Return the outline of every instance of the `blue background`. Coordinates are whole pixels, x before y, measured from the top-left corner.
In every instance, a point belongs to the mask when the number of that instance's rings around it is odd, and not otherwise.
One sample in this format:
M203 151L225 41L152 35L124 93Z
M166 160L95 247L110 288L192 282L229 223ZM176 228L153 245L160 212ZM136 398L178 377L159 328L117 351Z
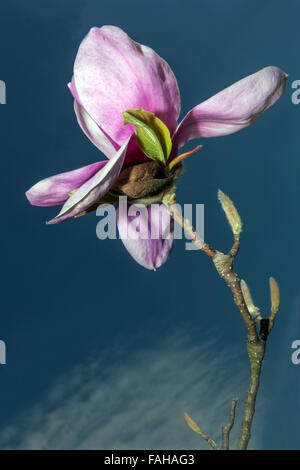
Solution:
M220 336L216 355L236 347L246 370L245 327L233 304L229 291L218 277L211 262L203 253L184 250L184 241L177 241L171 259L156 272L146 271L132 260L119 240L98 241L95 231L97 220L94 214L56 226L46 226L44 222L56 214L56 209L31 207L23 194L33 184L46 176L82 166L99 159L99 153L80 131L73 112L72 98L66 86L71 77L74 59L80 42L91 26L113 24L121 27L136 41L149 45L168 61L177 78L181 92L182 117L190 108L239 79L268 65L277 65L289 74L286 91L281 100L250 128L231 136L201 141L204 145L200 152L186 161L186 170L178 185L178 201L184 203L205 203L205 237L214 247L227 251L231 242L231 234L217 201L217 189L222 188L236 203L244 222L241 251L236 264L238 272L251 286L256 302L267 315L269 307L268 276L274 275L280 284L282 305L278 321L270 339L264 366L260 399L264 401L264 429L261 448L299 448L299 367L291 363L291 341L300 338L299 303L300 296L299 265L299 129L300 107L291 103L291 82L300 78L299 53L299 2L291 0L283 6L282 1L199 0L105 1L57 0L20 2L13 0L1 6L0 31L0 77L7 85L7 104L0 107L1 171L1 301L0 336L7 344L7 365L0 367L0 422L3 429L15 416L35 404L56 378L84 359L121 344L129 354L143 347L153 347L174 329L189 331L191 342L199 342L199 330L204 338L216 330ZM230 383L234 364L223 379Z

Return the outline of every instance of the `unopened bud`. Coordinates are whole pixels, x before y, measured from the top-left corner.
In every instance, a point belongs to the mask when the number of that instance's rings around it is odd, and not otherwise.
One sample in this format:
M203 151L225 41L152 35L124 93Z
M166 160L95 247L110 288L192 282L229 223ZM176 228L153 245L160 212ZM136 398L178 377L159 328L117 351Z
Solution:
M249 312L253 319L258 319L260 316L260 311L258 307L254 305L250 291L245 281L241 280L240 284L243 296L247 307Z
M202 430L200 428L192 419L187 413L184 413L184 418L188 426L195 432L201 435L202 435Z
M235 236L239 235L242 229L242 224L241 219L231 199L220 190L218 190L218 198L225 213L228 221L231 227L232 231Z
M271 315L272 313L274 317L275 316L279 308L280 302L280 296L279 289L278 285L276 281L273 277L270 277L269 281L270 285L271 309Z

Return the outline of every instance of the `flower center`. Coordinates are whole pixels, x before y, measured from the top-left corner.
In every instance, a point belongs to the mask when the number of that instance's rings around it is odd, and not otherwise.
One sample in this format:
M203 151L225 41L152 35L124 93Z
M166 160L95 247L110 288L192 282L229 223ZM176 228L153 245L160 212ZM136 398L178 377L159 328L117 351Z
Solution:
M134 200L144 198L151 197L160 194L173 184L179 175L179 167L175 169L170 169L157 161L148 161L150 162L136 164L126 168L121 172L117 181L111 189L111 191L120 194L125 195Z

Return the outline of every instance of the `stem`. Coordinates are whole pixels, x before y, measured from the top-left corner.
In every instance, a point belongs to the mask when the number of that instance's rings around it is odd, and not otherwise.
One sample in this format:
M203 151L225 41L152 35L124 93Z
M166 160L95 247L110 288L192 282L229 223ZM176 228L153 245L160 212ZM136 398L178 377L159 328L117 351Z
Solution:
M202 433L199 433L204 440L211 446L213 450L219 450L219 448L215 441L208 436L202 431L200 432Z
M208 255L212 259L219 274L225 281L231 290L236 304L244 320L248 330L248 335L251 342L257 341L258 339L255 322L250 315L241 290L239 278L233 269L233 261L238 252L240 243L239 237L235 237L234 243L229 253L230 254L225 254L212 248L199 237L190 222L183 218L179 211L178 211L176 203L173 202L168 206L170 214L183 228L185 231L191 238L195 245Z
M250 380L246 397L240 435L238 440L237 449L240 450L246 450L251 436L251 428L255 411L255 407L257 394L259 387L262 364L265 352L265 343L262 341L258 341L260 342L254 345L248 342L247 347L250 363Z
M208 255L212 260L221 278L223 278L233 294L234 301L245 323L248 333L247 349L250 363L250 379L245 404L240 434L237 446L238 450L246 450L251 436L251 428L255 411L255 405L258 390L262 364L265 352L265 345L268 333L272 327L276 313L271 315L269 320L265 319L260 320L261 326L261 334L258 334L255 318L250 313L244 298L241 287L240 281L234 270L233 265L234 260L238 253L240 245L239 235L235 234L233 246L227 255L214 249L208 245L199 237L190 223L182 217L178 210L174 198L168 205L170 215L182 226L185 231L191 238L195 245ZM222 449L229 449L229 435L234 423L235 415L235 410L237 399L233 399L229 423L222 428ZM263 321L265 326L263 331L262 327Z
M223 426L222 429L222 450L229 450L229 438L231 430L234 424L235 418L235 411L238 399L234 398L232 401L232 403L230 415L227 425Z
M208 245L199 237L194 228L189 221L183 218L178 210L175 202L172 202L168 207L170 214L173 218L176 221L180 224L185 231L190 237L195 245L204 252L211 258L215 257L216 251Z
M229 254L225 254L217 251L213 259L214 264L219 274L224 280L230 289L233 295L234 301L242 316L246 325L248 332L248 341L251 343L255 343L259 340L256 328L256 324L251 315L245 302L241 288L239 279L233 268L234 255L233 257L231 252L237 253L236 246L236 240Z

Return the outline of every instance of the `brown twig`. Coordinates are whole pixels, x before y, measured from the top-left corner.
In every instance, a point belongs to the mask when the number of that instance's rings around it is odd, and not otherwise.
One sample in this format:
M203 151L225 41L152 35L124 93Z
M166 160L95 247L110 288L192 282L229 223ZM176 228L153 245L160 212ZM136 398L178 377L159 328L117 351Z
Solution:
M195 245L204 252L211 258L215 257L216 251L208 245L199 237L194 228L190 223L190 222L183 218L181 214L178 210L176 202L174 201L169 204L168 206L170 214L181 226L190 237Z
M236 406L238 401L237 397L232 400L230 415L228 423L224 426L222 428L222 450L229 450L229 441L230 433L235 421L235 414Z
M212 259L219 274L225 281L230 288L233 294L234 300L246 324L251 342L258 339L255 323L250 315L241 290L239 278L233 269L233 261L238 252L240 242L239 237L235 237L233 245L229 253L225 254L214 249L203 241L197 234L190 222L184 219L179 211L178 212L177 204L173 202L169 207L170 215L182 226L185 231L191 238L195 245L205 253Z
M240 281L238 277L233 268L234 257L230 253L235 250L233 248L227 255L221 252L217 252L213 259L214 264L219 274L224 280L230 289L233 295L234 301L242 316L246 325L248 332L248 341L251 343L255 343L259 340L258 336L255 323L250 314L244 299L240 285Z
M237 448L239 450L246 450L251 436L251 428L255 411L256 399L259 387L262 364L265 352L265 343L261 340L255 344L250 344L248 341L247 348L248 354L250 362L250 379L245 402L242 422L240 434L238 441Z
M238 450L243 450L247 449L251 434L251 428L255 411L255 407L260 378L261 370L265 352L265 346L268 335L272 328L279 306L279 291L276 281L272 278L270 279L271 297L272 302L271 313L269 319L263 319L259 313L259 318L255 318L250 312L242 291L240 280L234 270L233 265L235 258L238 253L240 245L240 232L242 228L242 224L238 213L232 201L223 193L219 191L218 196L232 229L234 236L234 242L229 252L225 254L215 249L208 245L199 237L190 223L182 217L176 206L175 198L171 198L168 204L170 214L183 228L190 237L197 247L207 254L212 260L221 278L223 278L233 294L234 301L245 323L248 333L247 350L250 363L250 379L246 397L242 422L240 434L237 446ZM229 448L229 434L234 423L236 399L232 403L231 413L229 422L222 430L222 448ZM256 320L259 320L260 325L264 325L264 331L257 332ZM210 438L199 429L197 432L209 443Z

